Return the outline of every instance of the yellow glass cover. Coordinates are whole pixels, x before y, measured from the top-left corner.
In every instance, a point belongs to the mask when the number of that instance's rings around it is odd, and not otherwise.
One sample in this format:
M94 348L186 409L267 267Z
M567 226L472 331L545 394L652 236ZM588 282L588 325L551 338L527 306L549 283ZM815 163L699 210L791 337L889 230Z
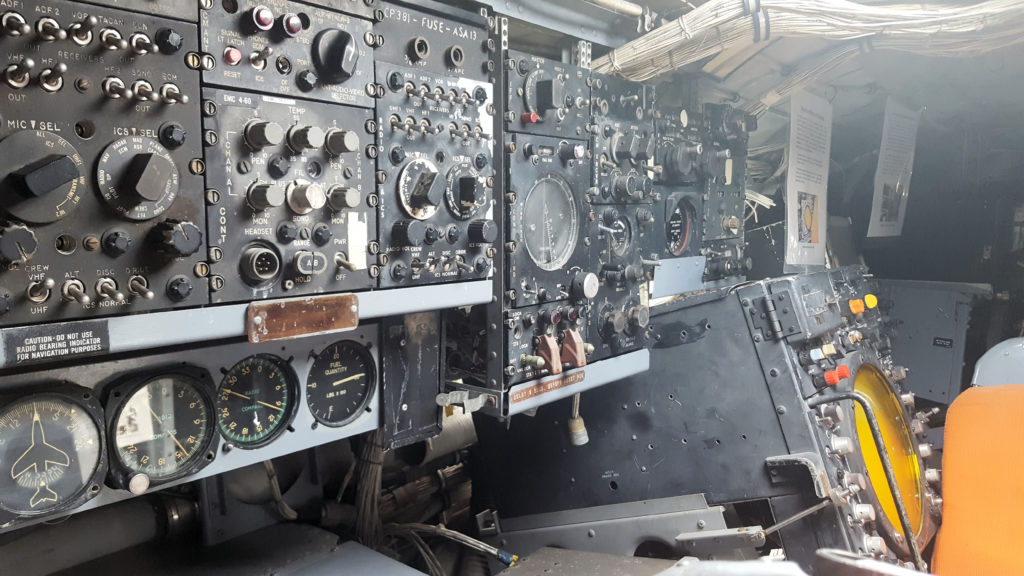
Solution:
M888 381L879 369L869 364L864 364L858 369L854 385L855 391L866 397L874 411L912 527L916 536L920 534L923 522L922 507L924 488L921 477L919 459L915 450L913 437L907 426L901 403ZM855 410L858 438L869 479L884 513L897 532L903 533L893 495L889 489L884 470L865 414L860 405L856 403Z

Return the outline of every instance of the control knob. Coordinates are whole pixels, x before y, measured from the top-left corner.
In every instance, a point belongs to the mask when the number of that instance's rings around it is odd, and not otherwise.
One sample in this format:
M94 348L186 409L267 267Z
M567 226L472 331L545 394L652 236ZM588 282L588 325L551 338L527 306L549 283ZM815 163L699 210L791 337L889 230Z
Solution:
M424 242L426 238L426 225L422 222L418 220L404 220L394 223L392 231L392 238L394 242L400 245L411 246L421 246Z
M360 193L357 189L338 185L331 187L328 192L328 205L335 211L341 211L345 209L351 209L359 206L361 202L361 197Z
M299 180L289 187L287 194L287 202L292 211L301 215L323 208L327 201L327 197L321 186L317 184Z
M597 295L599 288L599 280L596 274L589 272L577 272L574 276L571 283L570 288L571 295L577 299L592 299Z
M335 84L343 82L355 74L359 57L359 53L355 38L347 31L335 28L322 31L314 39L312 50L312 60L321 80L326 83Z
M358 150L360 142L358 134L353 131L349 131L338 129L331 129L326 132L325 145L327 150L331 155L338 156L344 153L354 152Z
M84 185L83 160L73 145L54 133L27 130L15 133L0 142L0 175L7 174L6 178L0 179L0 208L13 218L31 224L48 224L64 218L79 205Z
M24 263L31 259L36 252L39 244L33 231L23 225L12 225L0 228L0 263L7 265Z
M101 195L108 205L122 217L137 221L147 220L160 215L170 207L177 196L179 185L179 170L165 147L151 138L133 136L119 139L108 145L99 159L96 176L97 184Z
M156 250L171 257L184 257L194 255L203 245L203 235L201 229L195 224L191 222L172 219L166 219L155 226L151 232Z
M472 243L483 244L489 244L494 242L497 238L498 231L496 223L492 220L486 220L482 219L473 221L469 224L468 233L469 238Z
M274 122L256 120L248 123L244 129L244 138L247 144L251 147L258 150L270 146L277 146L285 139L285 131L280 125Z
M290 147L297 152L301 152L305 150L313 150L324 146L326 137L324 132L321 128L314 126L296 127L289 130L288 135L288 142Z

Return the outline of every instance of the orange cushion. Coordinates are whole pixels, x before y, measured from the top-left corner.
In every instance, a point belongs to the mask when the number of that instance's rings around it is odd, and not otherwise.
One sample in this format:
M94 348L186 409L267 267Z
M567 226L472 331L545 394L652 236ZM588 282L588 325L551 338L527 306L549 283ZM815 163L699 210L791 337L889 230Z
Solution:
M943 523L936 543L933 567L936 574L951 576L979 574L991 575L1024 574L1024 435L1024 385L970 388L955 399L948 412L945 425L942 480L943 505Z

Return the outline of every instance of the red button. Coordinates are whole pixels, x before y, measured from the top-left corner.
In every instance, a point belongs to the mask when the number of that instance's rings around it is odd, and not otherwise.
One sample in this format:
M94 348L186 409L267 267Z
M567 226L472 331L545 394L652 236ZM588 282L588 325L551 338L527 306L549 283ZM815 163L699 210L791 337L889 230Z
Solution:
M838 366L836 371L840 379L845 379L850 377L851 373L849 367L845 365Z
M274 20L273 14L271 10L264 6L258 6L253 9L252 16L253 21L258 28L262 30L268 30L272 27Z
M837 371L827 371L824 376L826 383L830 386L836 386L840 381L840 377Z
M524 124L537 123L539 120L539 115L534 112L525 113L521 114L521 122Z
M299 16L292 14L284 14L281 19L283 31L290 37L296 37L302 32L302 22Z
M223 57L225 62L229 65L233 66L239 64L242 58L242 54L240 50L234 47L229 47L225 49Z

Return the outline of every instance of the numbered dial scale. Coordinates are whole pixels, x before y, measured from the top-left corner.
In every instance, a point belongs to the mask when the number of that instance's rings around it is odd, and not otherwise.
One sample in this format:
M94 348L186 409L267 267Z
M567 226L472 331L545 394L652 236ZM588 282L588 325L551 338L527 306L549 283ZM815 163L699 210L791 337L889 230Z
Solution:
M337 427L345 425L356 419L366 408L373 396L376 385L376 372L373 357L365 346L354 341L344 340L330 345L315 357L306 386L307 403L310 411L317 421L328 426Z
M115 385L107 400L108 427L112 440L112 484L133 491L145 490L151 483L165 482L197 472L214 458L216 436L213 425L212 383L207 372L196 368L176 367L171 369L131 376ZM132 481L137 475L145 475L144 479Z
M239 448L255 448L270 443L286 430L295 412L298 390L296 374L284 359L268 354L259 354L245 358L226 371L216 395L216 410L218 427L223 437Z
M58 385L45 392L23 396L0 408L0 524L22 517L36 517L79 506L99 493L102 479L106 472L105 446L102 425L102 409L89 390L71 385Z

